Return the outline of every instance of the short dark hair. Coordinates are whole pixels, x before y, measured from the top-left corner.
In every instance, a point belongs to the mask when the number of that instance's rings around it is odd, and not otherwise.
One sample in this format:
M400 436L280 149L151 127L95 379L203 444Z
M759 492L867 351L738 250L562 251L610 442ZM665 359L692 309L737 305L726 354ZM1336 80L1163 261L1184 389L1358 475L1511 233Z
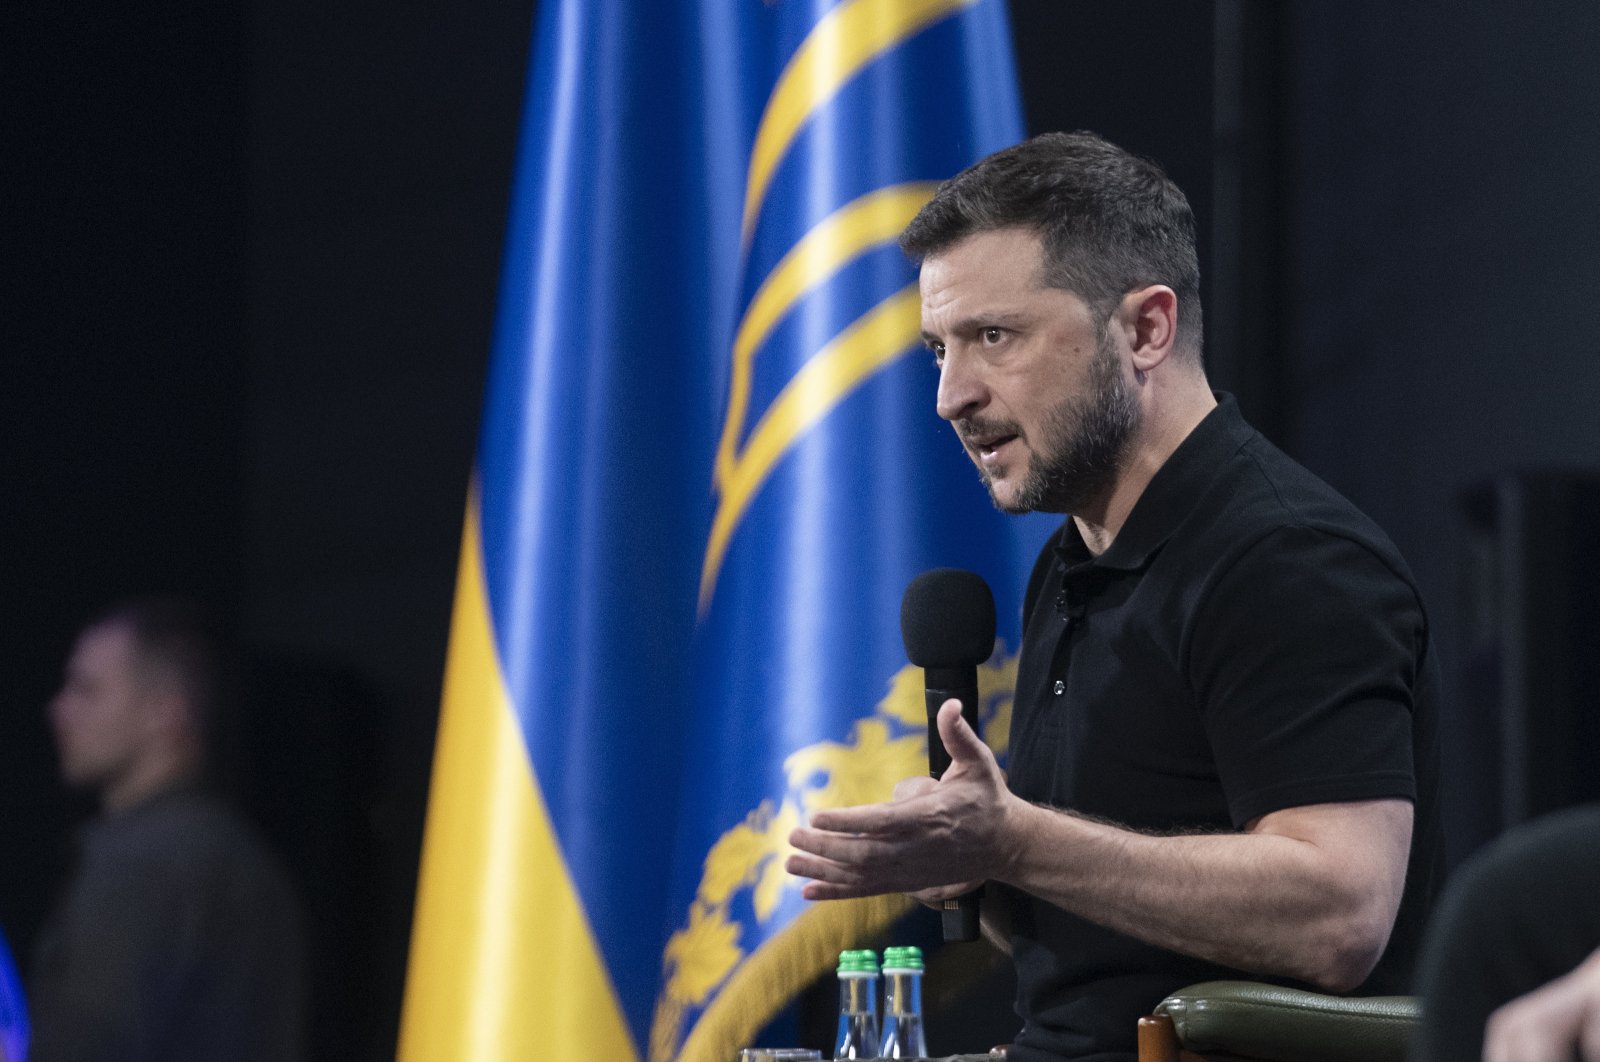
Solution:
M218 615L203 603L186 597L151 595L122 599L99 612L86 627L118 626L130 633L137 667L159 671L176 684L187 703L209 768L226 769L233 756L232 715L236 662L232 644Z
M1046 285L1074 292L1103 317L1126 292L1155 283L1172 287L1180 305L1178 340L1180 349L1200 356L1202 326L1194 216L1186 196L1156 163L1130 153L1091 132L1046 133L990 155L943 183L900 236L900 247L917 262L977 233L1013 227L1030 228L1039 234L1044 248Z

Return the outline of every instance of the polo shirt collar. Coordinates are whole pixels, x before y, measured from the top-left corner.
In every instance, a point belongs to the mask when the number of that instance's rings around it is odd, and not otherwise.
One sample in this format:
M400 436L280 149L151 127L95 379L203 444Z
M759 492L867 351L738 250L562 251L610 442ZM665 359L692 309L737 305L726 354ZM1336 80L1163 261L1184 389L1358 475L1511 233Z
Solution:
M1091 556L1072 519L1066 521L1055 553L1068 568L1090 561L1102 569L1136 570L1145 566L1198 503L1211 480L1224 463L1255 432L1240 414L1233 396L1225 392L1213 392L1218 404L1190 433L1150 480L1109 548L1097 558Z

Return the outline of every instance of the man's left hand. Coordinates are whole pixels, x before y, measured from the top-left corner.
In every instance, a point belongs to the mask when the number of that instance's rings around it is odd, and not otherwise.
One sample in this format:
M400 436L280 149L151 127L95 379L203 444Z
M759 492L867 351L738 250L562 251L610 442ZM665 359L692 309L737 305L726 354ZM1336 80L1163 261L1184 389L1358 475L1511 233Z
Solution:
M899 784L894 802L816 812L809 825L794 830L789 841L798 850L785 864L789 873L813 879L802 891L808 900L844 899L898 892L913 893L926 903L963 893L993 875L1004 846L1002 836L1011 795L993 754L961 716L958 700L943 703L936 723L952 762L941 779L908 780Z

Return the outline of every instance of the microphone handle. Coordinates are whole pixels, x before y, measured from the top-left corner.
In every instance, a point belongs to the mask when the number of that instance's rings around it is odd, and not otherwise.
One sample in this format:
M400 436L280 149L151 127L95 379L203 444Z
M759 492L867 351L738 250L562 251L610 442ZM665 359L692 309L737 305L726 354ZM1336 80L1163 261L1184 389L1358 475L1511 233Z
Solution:
M959 699L963 717L976 734L978 727L978 692L975 666L925 669L925 703L928 721L928 752L930 778L939 779L952 762L938 732L937 715L941 706L949 699ZM941 906L943 939L948 942L976 941L979 936L979 902L982 886L958 897L944 900Z

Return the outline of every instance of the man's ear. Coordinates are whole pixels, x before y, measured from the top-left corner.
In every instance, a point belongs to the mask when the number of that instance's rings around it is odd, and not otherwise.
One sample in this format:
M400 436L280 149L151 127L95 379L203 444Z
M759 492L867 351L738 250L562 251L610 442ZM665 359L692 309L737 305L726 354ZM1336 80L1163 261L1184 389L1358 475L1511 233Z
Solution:
M186 734L194 728L194 714L187 698L180 691L165 683L152 683L145 694L143 708L148 728L153 732L159 732L169 741L176 735Z
M1153 285L1127 293L1119 306L1119 314L1127 331L1133 367L1140 372L1147 372L1167 359L1173 351L1177 336L1178 316L1178 299L1173 289L1164 285Z

